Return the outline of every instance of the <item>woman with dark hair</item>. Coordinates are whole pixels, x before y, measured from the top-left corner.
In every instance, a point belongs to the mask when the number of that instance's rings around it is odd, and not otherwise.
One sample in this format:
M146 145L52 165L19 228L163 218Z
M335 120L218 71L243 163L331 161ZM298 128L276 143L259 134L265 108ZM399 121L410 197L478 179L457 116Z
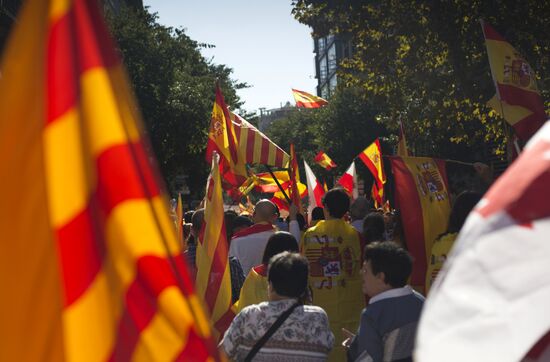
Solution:
M474 191L464 191L457 196L451 210L449 217L449 222L447 231L436 239L432 246L426 278L426 293L427 293L442 267L457 237L460 230L464 224L468 215L475 206L481 199L482 195Z
M334 342L334 336L329 327L328 317L323 309L317 306L305 305L300 301L307 291L309 268L307 258L296 253L282 252L272 257L269 262L268 273L268 299L264 302L248 306L237 315L233 320L220 343L220 348L231 360L240 361L326 361Z
M269 261L273 256L284 251L294 252L298 252L298 244L296 238L288 232L280 231L275 233L268 239L262 259L262 264L256 266L251 269L242 286L238 302L236 305L238 312L249 305L256 304L267 300L267 289L268 285L267 278L267 269Z
M384 241L385 226L385 222L383 214L376 212L371 212L364 217L363 226L363 234L366 244L376 241Z

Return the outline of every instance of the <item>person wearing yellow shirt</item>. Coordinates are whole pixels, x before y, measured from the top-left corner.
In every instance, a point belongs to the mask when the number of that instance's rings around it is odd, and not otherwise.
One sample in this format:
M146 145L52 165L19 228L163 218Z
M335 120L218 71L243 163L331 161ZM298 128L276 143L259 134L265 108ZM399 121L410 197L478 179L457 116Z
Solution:
M260 303L268 300L267 289L268 283L267 279L268 265L271 258L276 255L284 251L293 252L298 252L298 243L296 239L291 233L280 231L275 233L269 238L264 251L262 259L262 264L253 267L248 274L243 284L240 294L239 299L235 305L237 313L247 306Z

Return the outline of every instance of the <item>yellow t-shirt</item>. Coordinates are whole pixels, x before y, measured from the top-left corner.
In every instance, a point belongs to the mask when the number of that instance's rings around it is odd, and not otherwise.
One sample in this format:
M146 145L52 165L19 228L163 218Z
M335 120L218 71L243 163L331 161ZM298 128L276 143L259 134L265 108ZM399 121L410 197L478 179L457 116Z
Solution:
M357 330L362 310L365 306L365 297L362 292L362 279L360 273L362 260L360 235L352 226L340 219L322 220L303 234L301 245L301 253L308 259L310 272L309 277L309 284L312 294L313 304L322 307L327 313L332 331L335 337L334 349L329 356L329 361L344 361L346 357L345 351L341 344L344 339L341 332L341 328L345 328L353 332Z
M434 242L432 246L430 258L426 276L426 293L428 293L431 286L435 280L445 261L455 241L458 234L456 233L449 233L443 235Z

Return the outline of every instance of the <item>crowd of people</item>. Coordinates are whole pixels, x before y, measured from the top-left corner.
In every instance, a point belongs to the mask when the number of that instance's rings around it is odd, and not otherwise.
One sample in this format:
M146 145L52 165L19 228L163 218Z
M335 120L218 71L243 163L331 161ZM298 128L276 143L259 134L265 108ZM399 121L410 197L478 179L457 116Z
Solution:
M407 284L412 271L413 261L406 248L397 213L390 210L374 209L371 200L361 196L352 201L344 189L334 188L323 196L323 207L314 209L307 221L295 205L290 205L288 217L283 221L275 204L266 199L259 200L250 214L227 210L225 217L234 310L237 314L221 340L219 347L230 359L238 361L317 361L411 361L416 331L425 297ZM448 231L435 242L426 280L429 286L439 270L454 240L468 213L479 200L480 194L468 192L458 196L452 213ZM191 220L185 240L186 255L191 269L195 269L196 242L203 224L204 208L185 214L185 220Z

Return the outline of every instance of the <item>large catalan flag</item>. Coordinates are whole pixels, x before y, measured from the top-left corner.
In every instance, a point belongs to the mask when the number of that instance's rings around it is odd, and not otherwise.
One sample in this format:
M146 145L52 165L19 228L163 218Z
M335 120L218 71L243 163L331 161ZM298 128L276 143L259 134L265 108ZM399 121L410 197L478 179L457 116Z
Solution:
M3 241L0 245L0 360L15 361L187 360L202 361L216 355L208 319L194 290L179 249L166 198L160 188L150 160L137 109L122 66L107 31L95 0L30 0L24 6L4 54L0 86L0 185L4 191L0 209L0 227Z
M338 166L334 163L334 162L325 152L321 151L319 151L319 152L315 157L314 159L315 163L327 170L330 170Z
M201 230L197 247L196 257L197 273L196 280L197 294L204 299L210 312L212 322L216 329L215 336L219 337L224 333L234 316L231 308L231 282L228 258L228 246L225 222L220 172L218 164L218 156L214 152L211 174L208 180L206 192L204 221Z
M238 147L241 153L245 158L245 162L249 164L266 164L270 166L282 168L287 168L289 163L289 155L282 149L250 123L240 116L231 112L231 117L234 126Z
M300 90L292 89L292 92L296 103L296 107L303 108L319 108L323 106L328 104L328 101L322 98Z
M531 67L521 55L498 33L487 23L482 21L483 32L485 37L490 66L497 93L497 99L492 101L491 105L507 122L511 124L519 138L525 142L540 128L547 118L541 96L536 84L535 75Z
M224 189L228 190L237 188L243 184L247 178L246 164L244 155L239 148L234 125L231 120L231 116L218 83L216 86L216 94L212 114L206 152L206 162L211 163L214 151L218 153L220 157L219 164L223 181Z
M407 246L409 251L415 260L411 277L411 284L419 290L424 291L427 262L433 242L438 236L446 231L450 212L450 202L448 192L448 185L444 160L422 157L390 157L395 187L395 203L399 205Z

